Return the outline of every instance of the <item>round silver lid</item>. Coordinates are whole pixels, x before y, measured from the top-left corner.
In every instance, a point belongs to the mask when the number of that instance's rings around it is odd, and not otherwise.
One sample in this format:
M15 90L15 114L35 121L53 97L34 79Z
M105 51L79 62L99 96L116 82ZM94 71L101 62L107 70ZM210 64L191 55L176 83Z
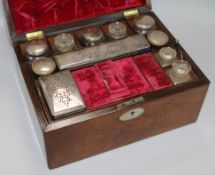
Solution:
M176 59L177 54L176 50L170 47L164 47L159 50L159 55L162 60L166 62L170 62Z
M173 75L177 77L182 78L186 76L190 73L192 69L190 63L188 61L184 60L178 60L174 62L172 66L173 71Z
M148 32L147 37L150 43L155 46L160 47L161 47L165 45L169 42L169 38L167 34L162 31L156 30Z
M134 26L138 29L144 30L148 30L152 29L155 25L155 21L151 16L147 15L141 15L134 18Z
M56 68L56 64L54 60L50 58L46 57L40 57L42 58L35 59L32 64L32 71L37 75L43 76L48 75L54 72Z
M31 56L36 57L44 55L47 51L48 49L48 45L46 41L47 40L35 40L31 41L28 43L26 45L25 51L28 56Z
M125 24L121 22L117 21L118 22L114 22L110 24L109 24L108 28L108 32L110 37L117 40L117 39L121 39L126 37L127 35L127 28Z
M66 52L72 50L75 46L75 42L74 37L70 34L63 33L61 34L60 34L55 37L55 41L54 44L56 49L61 52Z
M93 45L100 42L104 40L104 35L100 28L98 27L90 27L92 28L88 28L83 31L83 37L84 41L87 45L90 44L88 45Z

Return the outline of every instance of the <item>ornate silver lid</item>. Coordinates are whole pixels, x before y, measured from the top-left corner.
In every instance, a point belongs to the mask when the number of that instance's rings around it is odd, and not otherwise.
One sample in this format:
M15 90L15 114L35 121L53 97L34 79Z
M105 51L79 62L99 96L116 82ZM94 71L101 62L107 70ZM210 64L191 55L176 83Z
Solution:
M56 49L60 52L66 52L72 50L75 46L75 42L74 37L70 34L63 33L61 34L60 34L55 37L55 41L54 44Z
M55 55L55 60L59 69L61 70L66 69L73 69L89 64L96 62L118 57L119 56L134 52L147 50L151 47L147 40L143 35L133 35L135 36L130 36L121 40L117 40L112 42L109 42L98 45L91 48L85 48L83 49L70 52L59 55Z
M86 107L75 82L72 77L70 71L66 70L68 71L59 72L55 74L43 77L40 77L39 80L40 83L45 97L52 115L56 118L58 118L63 115L70 113L76 113L81 111L85 109Z
M109 23L108 29L108 33L110 37L117 40L120 39L125 38L127 35L127 28L125 24L121 22L117 21L118 22L114 22L110 24Z
M105 38L103 33L99 27L88 27L90 28L86 28L83 32L83 43L87 46L93 46L102 42L104 39Z

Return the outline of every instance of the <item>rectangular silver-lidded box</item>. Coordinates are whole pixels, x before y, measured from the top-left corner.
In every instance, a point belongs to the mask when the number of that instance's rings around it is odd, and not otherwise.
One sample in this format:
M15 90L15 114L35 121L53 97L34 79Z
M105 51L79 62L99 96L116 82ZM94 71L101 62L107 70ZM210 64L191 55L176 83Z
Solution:
M43 92L49 107L51 114L56 118L57 118L62 115L70 113L74 113L79 112L85 109L86 107L84 102L80 94L76 84L73 79L71 75L70 71L63 71L54 74L38 78L41 85L42 89Z
M81 66L99 61L107 60L108 59L113 58L130 53L139 51L143 51L149 49L150 45L146 38L142 35L134 35L121 40L119 40L112 42L104 43L100 45L92 47L89 47L81 50L73 51L63 54L55 56L55 60L60 70L67 69L74 69Z

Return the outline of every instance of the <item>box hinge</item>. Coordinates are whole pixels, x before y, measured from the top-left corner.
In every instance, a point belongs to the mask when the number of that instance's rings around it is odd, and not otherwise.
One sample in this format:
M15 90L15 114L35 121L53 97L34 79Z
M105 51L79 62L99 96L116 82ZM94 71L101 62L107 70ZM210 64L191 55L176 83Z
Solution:
M137 9L131 9L133 10L128 10L124 12L124 17L128 19L133 17L139 15L139 10Z
M35 40L43 39L44 37L44 32L42 31L35 31L37 32L27 33L26 34L26 38L28 41Z

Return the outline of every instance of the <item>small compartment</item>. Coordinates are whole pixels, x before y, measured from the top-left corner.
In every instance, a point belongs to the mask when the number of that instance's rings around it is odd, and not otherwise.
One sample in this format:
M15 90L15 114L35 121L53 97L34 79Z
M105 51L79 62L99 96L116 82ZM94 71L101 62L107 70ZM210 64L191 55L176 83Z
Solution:
M148 54L139 55L134 57L134 59L136 63L149 82L152 86L154 90L158 90L163 89L169 87L170 87L173 85L171 81L168 77L165 72L160 66L151 53L146 53Z

